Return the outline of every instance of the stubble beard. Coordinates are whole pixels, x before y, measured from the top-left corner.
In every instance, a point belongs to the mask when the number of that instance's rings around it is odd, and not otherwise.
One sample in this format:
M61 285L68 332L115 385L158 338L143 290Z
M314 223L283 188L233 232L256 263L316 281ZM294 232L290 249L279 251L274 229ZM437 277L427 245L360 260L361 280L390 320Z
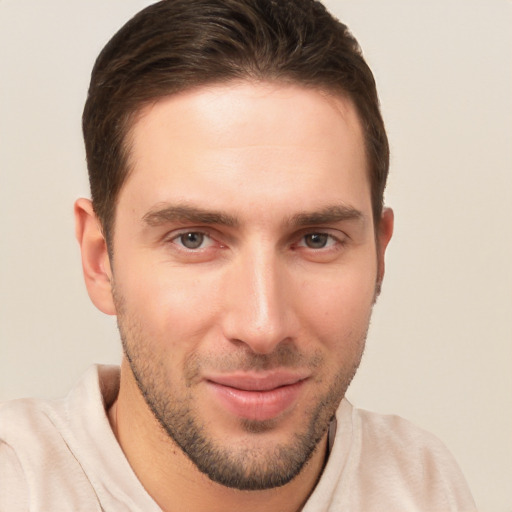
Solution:
M217 442L209 435L207 427L194 409L190 386L184 385L186 392L182 397L169 388L168 372L163 361L151 350L151 345L145 337L140 324L125 311L123 300L116 297L117 320L124 352L140 391L151 411L169 437L174 441L199 470L212 480L224 486L241 490L262 490L283 486L297 476L311 457L326 433L337 408L355 374L361 359L366 339L366 331L362 334L358 344L359 355L346 367L340 369L325 393L318 398L305 421L298 426L301 430L294 433L291 440L272 446L262 451L260 443L235 446L228 438L224 444ZM283 365L283 361L297 361L303 357L288 346L280 349L275 355L245 355L243 364L239 366L245 368L271 368ZM241 426L246 433L257 436L273 429L277 420L262 421L241 420ZM197 371L200 363L197 359L184 373L192 374ZM321 361L313 357L309 362L310 366L321 365Z

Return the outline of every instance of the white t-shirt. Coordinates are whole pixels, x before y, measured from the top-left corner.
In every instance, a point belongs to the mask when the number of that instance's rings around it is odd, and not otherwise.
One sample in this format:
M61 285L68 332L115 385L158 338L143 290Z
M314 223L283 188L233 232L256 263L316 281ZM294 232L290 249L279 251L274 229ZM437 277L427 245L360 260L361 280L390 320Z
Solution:
M111 430L106 411L117 395L119 383L119 368L110 366L99 366L91 368L65 399L56 401L27 399L6 402L0 405L0 512L59 512L130 511L161 512L158 506L137 479ZM302 512L398 512L413 511L436 512L474 512L476 508L463 477L452 457L436 438L396 416L384 416L354 408L348 401L343 400L337 412L337 429L328 461L318 484L304 507Z

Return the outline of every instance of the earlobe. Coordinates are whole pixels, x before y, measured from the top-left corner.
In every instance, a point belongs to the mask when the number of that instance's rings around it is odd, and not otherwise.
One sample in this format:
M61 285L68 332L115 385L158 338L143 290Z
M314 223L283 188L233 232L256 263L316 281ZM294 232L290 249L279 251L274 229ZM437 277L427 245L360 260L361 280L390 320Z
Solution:
M81 248L82 266L85 282L89 296L96 307L106 314L116 315L112 292L112 275L107 245L98 219L94 211L90 200L82 198L76 201L74 206L75 224L75 234Z
M379 291L384 277L385 269L385 253L388 245L393 233L394 223L394 214L392 208L384 208L381 217L379 224L377 227L377 249L378 263L377 286L377 290Z

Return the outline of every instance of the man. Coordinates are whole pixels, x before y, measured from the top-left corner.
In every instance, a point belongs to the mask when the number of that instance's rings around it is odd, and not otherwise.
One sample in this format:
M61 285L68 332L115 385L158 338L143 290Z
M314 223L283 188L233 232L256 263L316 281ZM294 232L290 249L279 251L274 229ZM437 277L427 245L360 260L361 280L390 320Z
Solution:
M194 511L475 510L471 496L455 463L438 441L399 418L381 416L355 409L343 398L361 359L373 304L378 296L384 273L384 255L393 230L393 213L382 204L390 156L373 77L350 33L317 2L257 0L168 0L145 9L123 27L105 47L95 65L82 121L93 201L79 199L74 207L86 286L92 301L104 313L117 316L124 352L121 368L94 367L63 402L25 400L3 405L0 429L0 510L135 510Z

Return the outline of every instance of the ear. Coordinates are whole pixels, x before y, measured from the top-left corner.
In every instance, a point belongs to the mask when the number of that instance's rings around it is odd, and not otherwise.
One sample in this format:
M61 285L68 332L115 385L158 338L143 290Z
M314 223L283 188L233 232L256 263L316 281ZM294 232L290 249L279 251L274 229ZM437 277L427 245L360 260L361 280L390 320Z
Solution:
M99 310L110 315L116 315L112 292L112 274L106 241L103 235L100 223L94 211L90 200L82 198L76 201L74 206L75 224L75 234L80 246L84 278L90 299Z
M379 293L384 276L385 270L385 253L389 242L393 234L394 222L394 214L392 208L384 208L381 217L379 224L376 229L378 266L377 283L377 289Z

